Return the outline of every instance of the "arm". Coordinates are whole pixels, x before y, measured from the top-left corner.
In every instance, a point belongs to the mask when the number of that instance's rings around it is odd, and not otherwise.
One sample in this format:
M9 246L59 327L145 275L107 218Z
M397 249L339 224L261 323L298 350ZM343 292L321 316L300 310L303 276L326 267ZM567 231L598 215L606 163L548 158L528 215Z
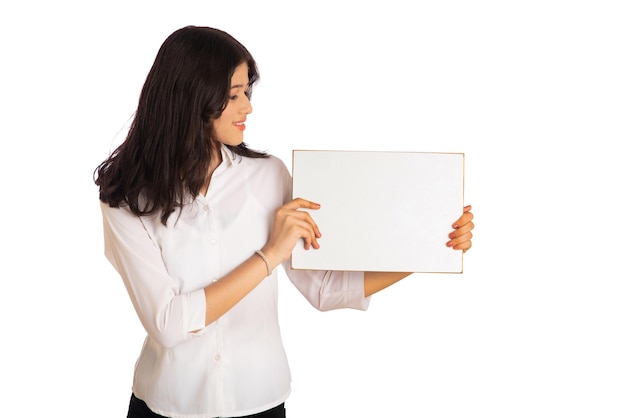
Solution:
M268 269L263 259L257 255L252 255L229 273L217 281L203 288L187 293L181 293L179 280L170 275L164 263L160 249L140 219L125 208L112 208L101 202L106 256L122 278L141 323L148 334L165 347L171 347L192 337L194 333L215 321L234 306L268 276ZM319 233L308 212L296 210L300 208L315 209L320 206L302 199L297 199L277 209L269 240L262 250L266 255L272 269L289 256L297 240L303 239L307 248L318 246Z
M365 272L364 277L364 292L365 298L386 288L412 274L413 273L401 272Z
M288 200L290 194L291 178L287 169L282 161L270 156L271 163L263 176L257 178L256 187L263 188L269 183L278 182L282 187L263 192L263 197L267 199L268 208L282 203L282 206L275 210L272 224L269 233L269 238L262 248L254 248L261 251L266 257L269 267L259 255L252 253L249 258L217 281L204 288L204 295L206 303L205 325L209 325L231 309L265 279L273 269L289 257L297 241L303 239L306 248L320 248L317 239L321 236L317 227L308 212L298 209L318 209L319 205L303 199Z
M364 294L364 273L356 271L332 271L310 270L296 270L292 269L288 260L283 263L284 269L289 279L303 296L304 296L313 307L321 311L327 311L347 308L361 310L367 310L370 300Z
M302 208L311 209L319 209L318 204L302 199L295 199L279 208L276 212L269 239L261 250L267 258L270 271L289 258L297 241L303 238L306 249L320 247L316 239L322 236L308 212L297 210ZM204 288L204 292L206 300L206 312L205 325L210 324L220 317L233 307L262 281L268 276L268 267L260 256L255 254L219 280Z
M321 235L317 226L307 212L299 211L300 208L319 209L318 204L302 199L295 199L277 210L275 220L268 243L263 247L262 251L266 256L272 269L289 258L298 239L304 239L306 249L319 247L317 240ZM204 289L206 300L206 317L205 321L207 325L216 320L235 305L267 276L267 268L263 259L255 254L220 280L208 286ZM449 234L450 240L445 244L455 250L467 251L471 246L473 223L473 215L470 211L472 206L465 206L463 215L453 223L454 231ZM365 272L363 277L363 296L368 297L386 288L412 274L407 272ZM321 302L317 302L319 309L326 310Z
M204 295L201 289L187 294L181 294L179 281L169 275L161 255L160 249L146 229L140 219L125 208L112 208L101 202L103 221L104 243L105 255L121 277L140 321L147 333L162 346L171 347L190 338L190 332L204 325L205 308Z
M465 252L471 248L472 231L474 227L473 221L473 216L470 205L464 207L462 216L456 221L453 224L454 231L447 236L451 239L445 245L455 250L461 250ZM386 288L408 276L413 273L399 272L365 272L364 279L364 295L368 297Z
M259 255L254 254L226 275L217 281L204 288L204 294L206 307L204 325L206 326L218 319L227 312L249 293L268 276L267 267L264 260Z

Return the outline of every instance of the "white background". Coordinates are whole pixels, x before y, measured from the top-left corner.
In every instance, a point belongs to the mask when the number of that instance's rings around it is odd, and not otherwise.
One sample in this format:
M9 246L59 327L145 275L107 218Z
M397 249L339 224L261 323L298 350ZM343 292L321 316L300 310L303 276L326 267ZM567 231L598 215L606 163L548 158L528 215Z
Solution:
M466 203L473 204L476 221L474 247L465 257L463 275L413 275L375 297L368 311L316 312L281 275L282 329L293 372L293 392L287 404L290 418L403 416L410 417L626 417L626 290L624 266L624 166L622 148L626 131L626 15L619 1L339 1L115 1L101 2L56 1L4 2L0 9L0 85L2 272L0 383L1 416L123 417L126 413L133 368L144 335L119 278L103 257L98 197L91 173L116 143L116 134L132 115L143 82L160 44L172 31L190 23L224 28L247 46L258 61L262 79L255 92L245 140L252 146L269 151L290 162L292 148L461 152L466 153Z

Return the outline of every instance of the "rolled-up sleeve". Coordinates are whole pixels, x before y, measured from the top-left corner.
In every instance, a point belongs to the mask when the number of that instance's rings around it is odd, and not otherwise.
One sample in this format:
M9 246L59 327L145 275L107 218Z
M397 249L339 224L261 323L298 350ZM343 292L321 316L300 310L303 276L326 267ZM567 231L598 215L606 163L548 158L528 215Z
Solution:
M112 208L101 202L103 222L105 256L121 276L140 320L147 333L162 346L171 347L191 338L195 335L191 332L205 327L206 303L203 288L188 293L181 294L179 281L169 275L162 258L160 250L142 223L140 218L134 215L127 208Z
M305 298L309 301L312 306L321 311L327 311L337 309L348 308L360 310L365 310L369 307L370 297L364 297L364 272L336 271L295 270L290 268L290 259L282 264L290 280Z

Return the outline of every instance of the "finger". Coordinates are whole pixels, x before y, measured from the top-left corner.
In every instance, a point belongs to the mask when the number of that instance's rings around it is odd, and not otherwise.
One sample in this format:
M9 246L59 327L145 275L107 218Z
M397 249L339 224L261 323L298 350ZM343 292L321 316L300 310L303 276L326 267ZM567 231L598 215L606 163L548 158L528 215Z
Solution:
M317 238L321 238L321 234L317 228L317 225L313 225L314 228L312 229L313 233L310 235L311 239L311 246L315 249L319 249L320 245Z
M468 249L468 242L470 247L471 245L471 239L473 238L473 234L470 232L467 233L450 240L445 245L454 249Z
M463 210L464 214L466 212L470 212L472 208L472 206L470 205L468 205L464 207Z
M320 246L317 239L321 237L321 233L316 224L309 215L305 212L292 211L288 214L290 227L296 239L300 238L304 240L304 247L308 250L311 246L317 250Z
M472 242L470 241L468 241L453 247L454 250L462 250L463 252L464 253L472 247Z
M304 249L308 251L310 248L312 244L312 240L311 240L310 236L301 235L300 238L302 238L304 242Z
M320 231L318 226L309 213L304 211L288 210L285 214L286 217L290 217L294 219L294 222L305 222L312 230L314 234L317 238L321 238L322 235Z
M453 223L452 227L456 229L464 225L473 220L474 216L473 216L472 212L465 212L457 221Z
M301 221L297 227L296 230L297 237L303 239L304 245L305 250L309 250L312 246L315 250L320 248L315 232L307 222Z
M302 198L297 198L283 205L283 208L294 210L301 209L319 209L321 205L315 202L310 201Z
M296 216L300 216L303 220L309 224L312 229L316 238L321 238L322 235L317 224L314 220L312 216L307 212L295 211Z
M473 230L475 225L471 221L466 224L459 227L448 235L450 239L452 239L456 237L459 237Z

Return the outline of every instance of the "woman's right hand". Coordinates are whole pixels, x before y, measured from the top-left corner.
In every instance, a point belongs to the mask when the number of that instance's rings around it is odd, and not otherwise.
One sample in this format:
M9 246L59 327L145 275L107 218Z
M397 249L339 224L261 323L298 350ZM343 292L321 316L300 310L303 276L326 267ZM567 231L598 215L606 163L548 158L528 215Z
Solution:
M274 221L270 233L270 237L267 243L261 250L269 260L272 268L274 268L290 257L293 250L299 239L304 239L304 248L307 250L312 247L316 249L320 248L318 240L322 236L316 224L308 212L299 209L309 209L316 210L320 208L319 204L301 198L297 198L276 209Z

